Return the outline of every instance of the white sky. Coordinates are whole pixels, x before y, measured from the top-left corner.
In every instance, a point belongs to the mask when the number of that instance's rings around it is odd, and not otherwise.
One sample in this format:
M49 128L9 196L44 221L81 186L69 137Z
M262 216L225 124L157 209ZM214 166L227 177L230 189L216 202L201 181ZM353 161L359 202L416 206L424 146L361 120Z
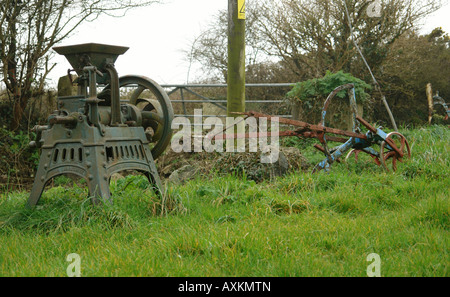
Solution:
M63 41L60 45L69 45L92 42L115 45L130 47L126 53L118 57L115 65L120 76L131 74L147 76L160 84L171 84L186 83L189 64L183 51L189 49L195 37L199 35L203 28L219 10L227 9L228 0L166 0L166 4L156 4L145 8L129 11L125 17L117 18L102 16L100 20L90 23L86 23L80 26L75 34ZM56 82L59 77L65 75L71 66L63 56L56 55L54 61L59 63L50 74L50 78ZM191 72L190 79L194 78L195 74Z
M69 45L94 42L122 46L126 46L130 48L126 53L118 58L115 64L120 76L131 74L147 76L160 84L177 84L186 83L189 66L184 50L188 50L194 39L219 11L227 9L228 0L166 0L166 4L158 4L136 10L129 11L125 17L115 18L104 16L99 20L91 23L86 23L79 27L76 33L63 41L60 45ZM426 20L421 33L428 33L434 28L440 26L450 34L450 4L448 4ZM58 78L66 74L70 65L64 57L56 54L54 60L58 64L50 74L50 87L56 87ZM189 78L191 83L196 76L196 71L202 71L198 68L191 70Z

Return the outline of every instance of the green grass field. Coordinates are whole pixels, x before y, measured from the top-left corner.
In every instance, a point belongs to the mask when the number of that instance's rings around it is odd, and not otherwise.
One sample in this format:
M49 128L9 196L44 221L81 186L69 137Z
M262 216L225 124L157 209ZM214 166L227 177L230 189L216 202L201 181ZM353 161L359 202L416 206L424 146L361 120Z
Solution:
M23 192L0 193L0 276L66 276L67 254L76 253L80 255L82 276L250 276L258 277L337 276L367 276L368 254L377 253L381 258L381 276L449 276L449 187L450 183L449 170L450 161L449 154L450 130L443 125L411 130L403 130L411 145L413 157L395 173L387 173L368 159L335 165L331 173L312 175L308 172L299 172L258 184L245 178L233 176L200 177L181 186L166 188L165 202L157 201L143 177L131 176L111 184L114 200L113 206L94 207L87 198L87 191L84 187L61 180L45 193L37 209L31 211L23 209L29 193ZM316 152L313 158L322 159Z

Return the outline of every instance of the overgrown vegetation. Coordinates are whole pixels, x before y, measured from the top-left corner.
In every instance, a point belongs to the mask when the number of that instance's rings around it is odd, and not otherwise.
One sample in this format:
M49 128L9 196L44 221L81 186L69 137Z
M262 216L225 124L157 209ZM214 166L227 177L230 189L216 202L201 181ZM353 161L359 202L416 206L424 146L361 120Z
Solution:
M366 91L372 89L372 87L360 79L354 77L350 74L339 71L336 73L332 73L328 70L323 78L317 78L297 83L293 89L286 96L305 102L318 101L318 99L326 99L329 94L336 88L342 85L351 83L355 85L355 94L360 103L363 103L368 100L370 96ZM347 95L347 91L342 91L337 93L336 97L341 98L345 98Z
M181 185L166 184L162 200L157 197L144 177L133 175L113 181L110 186L114 204L91 205L85 181L59 176L47 188L35 210L24 208L29 192L17 187L15 181L32 183L40 152L27 146L36 135L27 132L35 123L47 118L45 114L34 115L34 110L54 109L54 95L38 100L39 108L32 106L31 98L45 94L45 80L52 67L48 50L69 35L80 23L108 14L161 1L66 1L25 1L5 0L0 10L0 79L3 85L0 98L0 276L65 276L67 254L80 254L82 276L366 276L367 256L372 253L381 255L381 276L448 276L449 250L450 204L448 200L450 131L444 125L400 130L410 142L413 157L394 173L387 173L367 155L360 156L358 163L351 159L334 165L330 174L301 171L325 158L311 147L312 139L282 138L282 145L299 148L310 164L305 164L299 157L297 167L287 175L267 179L263 167L251 167L239 158L229 159L227 155L199 171L196 178ZM368 83L371 79L352 42L342 1L321 0L301 1L264 1L248 3L246 82L299 82L288 95L301 103L305 113L316 113L316 118L303 118L315 124L324 99L337 86L351 82L356 84L357 99L364 104L370 121L387 122L383 105ZM441 1L421 0L383 0L382 17L369 17L366 10L373 0L347 0L356 37L399 122L410 127L426 123L428 113L424 91L426 83L431 82L444 98L450 97L449 73L450 37L439 27L425 36L415 32L417 22L440 7ZM196 39L189 53L189 61L201 61L209 82L223 81L227 77L226 16L223 12L212 25ZM249 98L263 100L284 97L286 90L261 89L247 92ZM261 103L256 108L272 114L287 114L286 106ZM330 112L330 123L346 123L337 112ZM217 98L225 96L208 89ZM197 162L203 156L197 153L193 158ZM347 97L344 91L338 98Z
M332 73L328 70L323 78L316 78L297 83L287 95L291 103L294 117L306 122L317 123L321 118L323 106L325 101L331 92L338 87L347 84L354 84L355 95L358 104L363 104L367 106L371 96L368 92L373 88L362 80L354 77L351 74L340 71ZM347 117L351 112L349 104L347 99L344 106L342 100L338 100L338 109L333 102L334 110L327 110L336 117ZM343 90L336 94L336 99L341 99L348 98L348 90ZM293 112L297 109L301 109L297 112ZM344 122L341 118L340 123Z
M5 189L11 184L28 182L33 178L39 162L39 150L30 148L28 143L35 138L35 133L24 133L23 131L13 132L0 127L0 191Z
M381 256L381 276L449 276L448 266L450 262L448 251L450 205L448 201L450 132L444 125L412 130L402 130L411 143L413 154L412 159L400 167L397 173L387 173L369 158L360 157L358 164L351 160L333 167L331 174L315 174L298 171L270 182L256 183L241 176L200 176L182 186L173 187L169 185L164 202L158 201L142 177L131 176L111 184L115 204L95 207L86 199L87 191L83 183L73 184L67 179L60 179L56 186L46 191L37 209L33 211L23 209L28 192L3 192L0 196L0 276L65 276L68 264L66 258L69 253L78 253L81 257L81 272L83 276L366 276L367 254L376 253ZM289 143L301 148L307 156L312 155L308 144L298 140Z

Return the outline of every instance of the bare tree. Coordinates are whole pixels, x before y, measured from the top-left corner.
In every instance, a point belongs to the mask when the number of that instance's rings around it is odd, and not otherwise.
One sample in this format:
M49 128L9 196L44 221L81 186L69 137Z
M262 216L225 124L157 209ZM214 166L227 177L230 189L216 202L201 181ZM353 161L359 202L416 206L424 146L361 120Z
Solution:
M228 34L228 12L224 10L217 13L216 17L213 22L209 24L207 28L193 41L190 49L185 53L190 64L197 62L204 66L204 73L208 75L210 80L215 80L226 81L227 77L228 53L227 54ZM260 50L256 45L259 39L257 31L253 30L257 12L254 8L255 3L250 2L246 4L246 64L249 65L255 64L261 61Z
M361 47L366 58L370 65L379 65L384 58L390 45L405 32L414 28L420 19L438 9L441 5L440 0L302 0L261 0L258 10L260 12L257 25L264 41L261 49L268 54L277 56L283 60L287 66L301 78L322 77L328 69L333 72L341 70L354 73L362 73L364 65L356 58L357 54L351 38L351 33L345 11L345 2L349 12L356 41ZM370 11L374 4L380 4L380 9L375 14Z
M49 51L56 44L71 34L81 23L95 20L101 15L122 16L130 9L161 2L157 0L145 1L118 0L1 0L0 11L0 78L6 88L10 105L13 111L10 126L13 130L18 128L29 99L43 92L47 76L54 66L49 60Z
M286 72L294 74L292 79L301 80L322 77L328 70L334 72L342 70L358 76L368 74L366 69L358 56L352 40L345 9L344 1L348 8L356 41L360 46L369 64L374 67L380 66L392 43L404 33L416 27L421 19L441 7L441 0L259 0L249 4L246 10L248 16L247 29L247 52L253 60L247 60L247 66L269 60L277 60ZM226 19L224 13L198 38L192 48L192 57L201 63L207 69L222 72L226 71ZM379 2L380 6L379 15L370 13L370 9Z

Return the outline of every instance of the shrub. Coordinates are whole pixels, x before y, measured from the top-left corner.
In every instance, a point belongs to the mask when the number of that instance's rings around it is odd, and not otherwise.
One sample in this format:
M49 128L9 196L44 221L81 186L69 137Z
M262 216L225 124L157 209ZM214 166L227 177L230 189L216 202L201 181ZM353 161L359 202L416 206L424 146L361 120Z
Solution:
M293 108L293 114L294 118L304 120L310 122L317 123L321 117L321 112L325 101L329 94L336 88L342 85L352 83L355 85L355 91L357 103L365 103L369 101L370 96L366 91L372 88L370 85L359 79L354 77L350 74L341 71L334 73L327 71L326 75L322 78L317 78L297 83L291 91L286 94ZM349 103L338 100L337 104L333 103L331 108L327 111L334 116L333 122L347 127L348 117L350 113ZM344 90L336 94L337 99L342 99L347 97L348 90Z
M353 83L355 87L356 96L359 103L363 103L371 97L365 91L373 88L370 85L359 79L354 77L350 74L341 71L334 73L327 71L326 75L322 78L317 78L297 83L291 91L287 95L289 98L306 102L314 100L326 99L329 94L337 87L346 84ZM344 90L335 95L340 98L345 98L348 91Z

